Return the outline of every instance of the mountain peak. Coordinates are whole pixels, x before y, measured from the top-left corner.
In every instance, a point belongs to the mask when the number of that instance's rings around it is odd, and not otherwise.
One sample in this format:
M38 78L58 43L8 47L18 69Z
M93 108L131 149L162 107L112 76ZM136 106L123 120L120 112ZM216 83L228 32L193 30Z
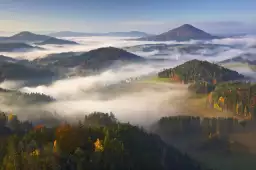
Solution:
M34 33L27 31L24 31L20 32L14 35L15 36L23 36L34 35Z
M9 40L16 41L23 41L21 42L26 41L46 41L44 40L51 38L48 36L42 35L33 33L28 31L23 31L21 32L16 34L8 38Z
M189 24L183 24L183 25L179 27L182 27L195 28L193 25Z
M200 29L197 28L192 25L188 24L185 24L172 30L169 30L172 31L174 30L179 31L185 31L198 32L198 31L206 33Z
M213 36L210 34L189 24L185 24L181 26L168 31L158 35L154 36L146 37L141 39L141 40L158 41L188 41L193 39L194 40L207 40L217 38L219 37Z
M182 25L179 27L175 29L188 29L193 30L191 29L196 30L201 30L197 28L190 24L185 24L183 25Z

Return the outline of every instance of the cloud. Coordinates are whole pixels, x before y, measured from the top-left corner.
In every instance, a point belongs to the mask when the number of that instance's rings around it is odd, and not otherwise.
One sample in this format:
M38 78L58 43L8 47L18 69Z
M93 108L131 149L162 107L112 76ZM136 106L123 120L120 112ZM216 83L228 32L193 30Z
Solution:
M149 85L144 84L144 88L140 91L136 90L136 85L133 85L133 92L118 95L117 97L106 100L95 99L92 94L90 97L78 100L60 101L47 105L47 108L51 110L55 110L60 113L70 116L73 114L78 113L87 114L95 111L108 112L113 112L120 121L133 123L134 124L147 125L156 121L162 116L173 115L177 114L178 110L178 105L184 98L187 94L187 92L184 87L184 89L179 89L179 87L172 87L168 88L160 86L160 88L166 88L161 90L155 89Z
M242 46L249 47L256 44L256 36L244 36L242 37L236 37L230 38L216 39L209 42L208 43L220 44L227 45L238 45Z
M62 100L76 98L81 95L81 92L87 92L92 90L96 90L112 84L116 84L121 82L132 77L139 77L144 76L150 74L155 74L160 70L167 67L174 65L174 63L170 62L166 62L161 65L152 63L153 64L133 64L125 66L119 67L121 68L110 69L98 75L83 77L75 77L67 79L55 81L54 83L49 86L45 86L29 87L25 87L20 90L26 92L36 92L46 94L52 96L57 99Z
M101 37L95 36L97 37L69 37L63 38L70 40L75 41L80 43L80 45L45 45L39 46L41 47L45 49L46 50L34 50L26 52L0 52L0 55L3 55L15 58L18 58L32 60L38 58L42 58L48 55L49 54L55 53L70 52L84 52L103 47L107 47L111 46L119 48L138 45L149 44L161 44L164 42L159 42L137 41L133 41L129 39L134 39L134 37ZM174 44L181 43L182 42L170 41L164 43L169 44ZM191 40L191 41L185 43L192 44L198 42L196 41Z
M78 115L84 115L95 111L108 112L113 112L120 121L129 122L136 124L145 125L153 122L157 120L162 116L167 115L177 114L179 102L187 96L186 86L167 84L161 84L147 83L142 81L129 83L125 83L122 81L132 77L138 77L145 76L151 73L156 73L164 68L175 65L175 63L170 62L168 63L154 64L154 63L142 65L140 64L133 64L115 69L110 69L98 75L86 77L75 77L71 79L66 79L57 81L47 86L27 87L19 88L20 91L29 93L34 92L46 94L53 97L58 100L52 103L40 106L40 109L46 110L50 112L56 112L65 117L70 117L72 119Z
M84 52L102 47L107 47L111 46L119 48L147 44L168 44L166 45L175 44L196 44L200 43L207 44L218 44L223 45L234 46L231 48L227 47L223 47L215 49L216 51L210 49L209 51L204 50L200 52L199 50L196 56L189 54L181 54L177 51L173 51L169 54L165 56L160 56L166 58L170 57L170 59L175 59L178 55L181 58L188 58L189 56L196 57L201 57L205 58L205 54L209 53L216 53L217 57L221 57L220 55L225 58L229 57L233 57L237 54L238 55L245 52L252 52L256 51L250 47L256 44L256 38L253 36L245 36L243 37L236 37L230 38L218 39L207 41L201 41L193 40L185 42L168 41L166 42L142 41L132 41L130 37L67 37L64 39L75 41L80 43L80 45L66 45L60 46L48 45L40 46L46 49L44 50L35 50L27 52L16 52L6 53L2 52L0 55L4 55L9 56L15 58L22 58L30 60L37 58L41 58L53 53L70 52ZM145 57L153 56L157 53L156 49L155 51L146 52L137 51L134 53ZM210 58L212 61L213 57Z

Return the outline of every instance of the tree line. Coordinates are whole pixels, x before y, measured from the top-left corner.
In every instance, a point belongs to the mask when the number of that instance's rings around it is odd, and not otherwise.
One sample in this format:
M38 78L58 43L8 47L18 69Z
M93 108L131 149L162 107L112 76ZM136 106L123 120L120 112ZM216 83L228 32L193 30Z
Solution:
M233 118L219 118L215 117L211 118L207 117L183 116L172 116L170 117L164 117L160 119L157 123L157 125L155 131L158 133L166 135L170 137L174 137L190 135L195 136L200 136L207 139L208 138L215 134L219 136L220 137L227 137L230 133L244 132L248 131L249 132L254 129L255 131L256 127L255 121L248 121L240 120Z

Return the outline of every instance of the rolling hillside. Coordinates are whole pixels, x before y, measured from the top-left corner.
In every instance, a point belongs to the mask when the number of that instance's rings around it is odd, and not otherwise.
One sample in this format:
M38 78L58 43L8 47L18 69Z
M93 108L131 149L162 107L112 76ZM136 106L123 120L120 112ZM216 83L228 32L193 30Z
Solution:
M214 79L218 82L228 81L233 80L244 79L245 77L237 72L220 66L216 64L210 63L206 61L202 61L195 59L186 62L174 68L167 69L163 71L158 73L159 78L172 78L178 81L190 82L193 81L202 81L213 82Z

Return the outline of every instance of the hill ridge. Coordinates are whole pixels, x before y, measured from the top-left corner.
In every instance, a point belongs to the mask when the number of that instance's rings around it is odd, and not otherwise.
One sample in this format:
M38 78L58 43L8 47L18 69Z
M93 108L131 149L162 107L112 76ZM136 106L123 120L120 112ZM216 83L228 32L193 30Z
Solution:
M245 79L245 76L242 75L235 71L226 68L216 64L208 62L209 61L202 61L197 59L193 59L186 62L174 68L167 69L163 71L158 73L159 78L167 78L174 79L175 77L175 81L191 82L198 81L205 81L211 83L213 83L213 81L222 82L226 81L235 80Z

